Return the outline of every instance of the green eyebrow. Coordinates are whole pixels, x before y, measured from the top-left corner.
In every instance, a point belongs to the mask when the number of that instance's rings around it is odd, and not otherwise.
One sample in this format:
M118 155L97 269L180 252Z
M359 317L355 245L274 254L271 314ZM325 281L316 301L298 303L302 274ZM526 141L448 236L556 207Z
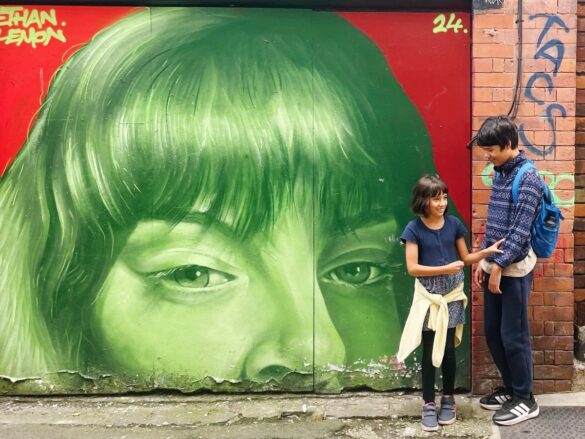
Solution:
M333 222L329 236L331 237L348 235L353 233L357 230L373 226L395 220L395 219L388 210L375 210L371 211L363 212L355 216L343 217Z
M364 228L393 220L392 213L385 209L376 209L378 210L365 211L357 215L348 217L343 217L333 223L338 226L331 231L331 236L342 235L346 235L352 233L358 229ZM234 238L245 239L241 232L238 232L234 224L220 219L216 216L208 212L192 212L186 214L179 222L187 222L199 224L208 228L213 225L226 235ZM315 215L314 220L318 223L322 219L327 219L328 215Z
M344 226L344 231L352 231L356 229L363 228L376 224L389 221L393 219L391 213L386 210L372 210L374 211L363 212L358 215L351 217L343 218L338 222Z
M235 237L239 235L238 234L233 226L233 225L219 219L211 214L204 212L189 212L183 217L181 221L184 222L194 223L202 225L207 228L213 225L219 229L223 233L229 236Z

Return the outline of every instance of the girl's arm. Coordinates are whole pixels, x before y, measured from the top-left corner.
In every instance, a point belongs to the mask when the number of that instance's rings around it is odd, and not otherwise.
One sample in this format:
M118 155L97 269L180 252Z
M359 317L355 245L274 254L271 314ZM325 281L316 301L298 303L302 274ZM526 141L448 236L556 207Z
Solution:
M458 252L461 259L466 265L470 265L474 263L478 262L484 258L494 253L503 253L503 251L498 248L504 241L504 238L496 242L491 246L479 251L473 253L469 253L464 239L465 238L461 237L456 240L456 247Z
M462 261L456 261L446 265L440 266L426 266L418 263L418 245L415 243L410 241L406 241L406 264L409 275L418 277L425 276L432 276L444 274L456 274L463 268L464 264Z

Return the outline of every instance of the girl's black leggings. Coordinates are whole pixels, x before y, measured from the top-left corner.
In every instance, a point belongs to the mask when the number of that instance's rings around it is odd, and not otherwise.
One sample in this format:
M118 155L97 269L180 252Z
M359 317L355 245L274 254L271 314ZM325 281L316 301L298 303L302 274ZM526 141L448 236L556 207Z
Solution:
M423 398L425 403L435 401L435 368L432 363L432 354L435 332L433 331L422 331L422 338L423 345L422 358L422 372ZM448 328L445 350L441 366L443 386L443 395L451 395L454 393L454 388L456 369L456 362L454 340L455 332L455 328Z

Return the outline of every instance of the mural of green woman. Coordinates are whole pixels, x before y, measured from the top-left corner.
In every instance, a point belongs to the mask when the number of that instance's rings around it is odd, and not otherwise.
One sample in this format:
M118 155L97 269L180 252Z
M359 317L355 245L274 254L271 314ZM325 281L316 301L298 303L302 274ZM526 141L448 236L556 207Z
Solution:
M331 13L250 9L155 8L133 14L104 30L71 57L57 72L25 145L0 182L0 346L0 374L17 378L64 370L111 373L120 378L147 382L155 376L168 387L195 389L207 378L235 383L269 383L274 388L301 390L349 386L338 377L358 364L383 361L396 351L411 289L397 236L412 215L408 212L410 189L421 174L434 171L429 138L419 114L402 90L375 44L341 17Z

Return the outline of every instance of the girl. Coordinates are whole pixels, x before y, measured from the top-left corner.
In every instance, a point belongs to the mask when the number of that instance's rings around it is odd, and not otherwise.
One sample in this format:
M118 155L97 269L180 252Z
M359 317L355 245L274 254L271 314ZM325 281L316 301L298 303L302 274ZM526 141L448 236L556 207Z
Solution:
M408 223L401 237L401 241L406 244L406 262L408 273L416 277L414 298L401 340L397 360L401 362L420 344L422 336L423 347L422 364L423 397L422 428L426 431L437 431L440 425L453 424L457 418L453 394L456 368L455 347L460 345L464 320L464 312L467 301L463 288L464 275L463 266L474 263L493 253L503 253L498 248L503 239L490 247L475 253L469 254L464 237L468 233L460 220L454 216L446 215L448 190L444 182L432 175L426 175L418 180L412 192L411 210L419 217ZM443 379L443 392L440 409L437 417L434 388L435 380L435 367L441 367Z

